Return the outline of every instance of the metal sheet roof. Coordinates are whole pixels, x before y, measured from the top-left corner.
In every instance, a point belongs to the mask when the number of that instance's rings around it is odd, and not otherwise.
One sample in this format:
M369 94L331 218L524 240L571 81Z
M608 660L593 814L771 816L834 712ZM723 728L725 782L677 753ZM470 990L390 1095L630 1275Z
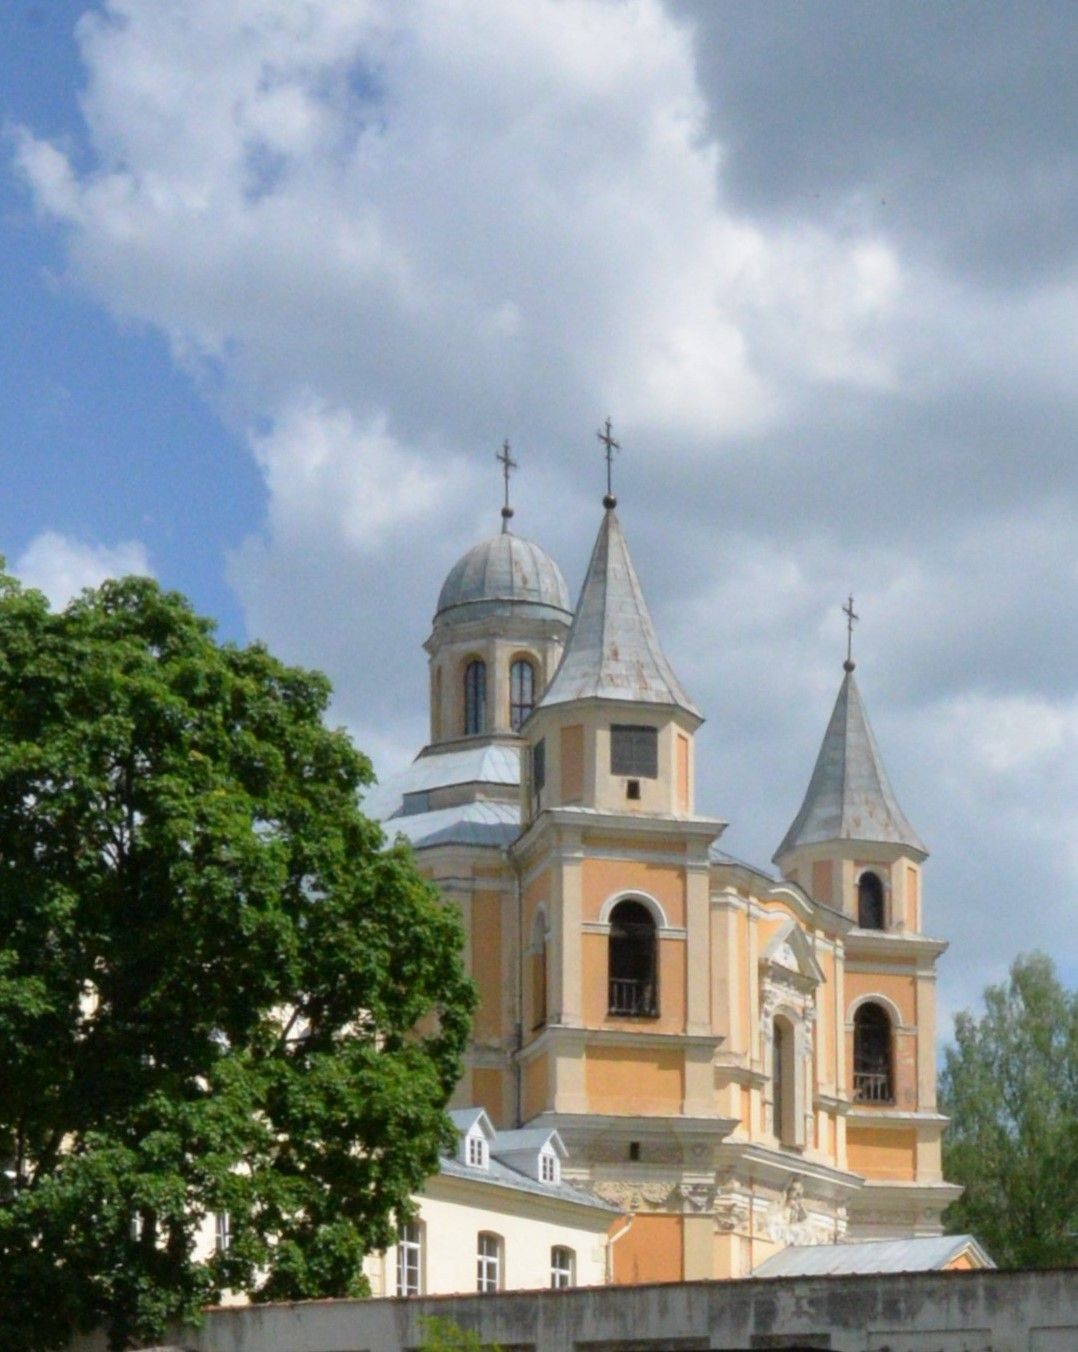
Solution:
M561 570L551 557L536 544L507 532L503 532L469 549L450 570L440 591L435 618L445 621L447 613L461 607L460 618L491 612L492 603L549 607L567 623L571 614L568 592Z
M995 1267L991 1259L971 1235L957 1235L787 1247L755 1268L752 1275L763 1278L801 1276L916 1272L941 1270L968 1248L975 1262L986 1267Z
M661 649L621 527L613 510L607 509L598 533L560 665L541 701L540 707L590 698L677 706L700 719L699 711L686 694Z
M926 855L926 848L900 808L892 790L851 669L844 677L802 805L774 857L775 861L799 846L843 840L904 844Z
M461 784L482 783L514 786L520 783L520 747L500 744L486 745L421 755L405 770L376 785L364 798L362 806L366 814L383 823L401 812L405 796Z
M406 836L414 848L450 844L484 845L505 848L520 834L520 809L518 804L478 800L472 802L424 813L407 814L389 818L382 823L390 838L398 832Z

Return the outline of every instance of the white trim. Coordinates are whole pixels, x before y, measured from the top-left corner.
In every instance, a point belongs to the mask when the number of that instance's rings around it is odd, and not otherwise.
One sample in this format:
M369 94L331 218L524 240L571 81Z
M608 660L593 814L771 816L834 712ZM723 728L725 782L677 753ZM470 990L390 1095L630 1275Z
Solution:
M611 928L609 922L585 921L581 923L581 932L608 936ZM657 934L660 939L687 940L687 929L678 927L657 927ZM633 896L621 899L634 899Z
M639 889L624 889L612 894L604 902L600 910L599 923L609 927L611 915L614 909L622 900L633 900L642 903L650 912L657 928L661 931L671 928L661 904L655 897Z
M893 1031L915 1030L916 1025L906 1025L896 1004L887 996L877 993L867 993L857 997L847 1008L845 1019L845 1025L847 1029L853 1028L856 1011L863 1005L869 1003L876 1003L882 1005L888 1013L891 1020Z

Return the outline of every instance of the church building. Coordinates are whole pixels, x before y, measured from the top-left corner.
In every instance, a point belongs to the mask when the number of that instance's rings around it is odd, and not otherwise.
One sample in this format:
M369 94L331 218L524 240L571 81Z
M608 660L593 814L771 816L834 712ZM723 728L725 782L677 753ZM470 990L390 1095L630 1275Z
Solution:
M501 532L471 549L448 571L428 638L431 739L405 773L373 794L367 808L412 842L422 869L461 912L480 1002L457 1105L481 1105L496 1130L553 1129L568 1149L563 1175L630 1216L610 1234L613 1280L628 1283L746 1276L788 1246L941 1234L940 1213L960 1191L941 1178L941 1137L946 1121L936 1107L935 965L946 944L925 934L921 874L927 851L891 790L849 657L803 802L774 855L775 873L731 858L720 848L725 822L697 811L695 735L704 719L661 647L610 491L575 607L558 566L543 549L513 533L507 496Z

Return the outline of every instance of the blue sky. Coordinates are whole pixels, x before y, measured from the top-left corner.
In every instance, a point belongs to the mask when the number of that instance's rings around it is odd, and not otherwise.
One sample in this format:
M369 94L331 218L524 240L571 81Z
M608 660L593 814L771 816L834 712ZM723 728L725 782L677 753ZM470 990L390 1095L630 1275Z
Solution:
M4 259L0 306L0 444L6 488L0 500L0 547L11 564L43 530L57 531L92 546L134 538L143 541L161 579L191 596L202 611L218 620L222 636L244 637L243 612L225 578L226 551L259 523L265 498L258 472L241 442L201 394L198 385L176 367L161 336L145 323L119 323L101 306L64 281L63 235L43 226L26 191L10 171L10 143L0 181L0 256ZM84 131L77 97L84 79L72 28L83 6L69 3L25 4L16 2L0 12L0 108L7 124L23 123L82 154Z
M957 946L940 970L945 1009L970 1002L1024 947L1046 946L1078 977L1078 547L1078 192L1073 145L1078 19L1070 0L907 6L864 0L750 6L694 0L173 0L13 3L0 12L0 230L3 236L0 553L57 602L115 569L146 568L218 620L223 636L263 638L284 657L330 673L339 717L385 773L402 766L426 739L423 642L441 579L463 549L497 528L501 489L493 453L508 434L519 462L514 526L552 552L576 591L598 522L603 470L593 431L608 412L624 446L617 468L621 516L668 655L708 720L700 737L698 807L730 821L728 848L764 863L797 811L842 673L844 597L858 597L858 678L901 804L929 845L928 926Z

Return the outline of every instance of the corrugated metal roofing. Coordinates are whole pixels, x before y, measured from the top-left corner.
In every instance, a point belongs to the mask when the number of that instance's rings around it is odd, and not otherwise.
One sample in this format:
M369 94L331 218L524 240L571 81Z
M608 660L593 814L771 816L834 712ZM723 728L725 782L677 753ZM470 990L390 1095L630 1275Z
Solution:
M899 806L890 785L853 674L850 670L844 678L826 731L802 806L773 858L777 860L798 846L844 840L905 844L922 853L928 852Z
M845 1243L789 1246L754 1269L752 1276L764 1278L776 1277L940 1271L971 1245L975 1259L987 1266L995 1266L973 1236L959 1235Z
M560 665L539 705L543 707L582 699L596 698L677 706L700 718L699 711L686 694L661 649L621 527L613 510L607 509L598 534Z

